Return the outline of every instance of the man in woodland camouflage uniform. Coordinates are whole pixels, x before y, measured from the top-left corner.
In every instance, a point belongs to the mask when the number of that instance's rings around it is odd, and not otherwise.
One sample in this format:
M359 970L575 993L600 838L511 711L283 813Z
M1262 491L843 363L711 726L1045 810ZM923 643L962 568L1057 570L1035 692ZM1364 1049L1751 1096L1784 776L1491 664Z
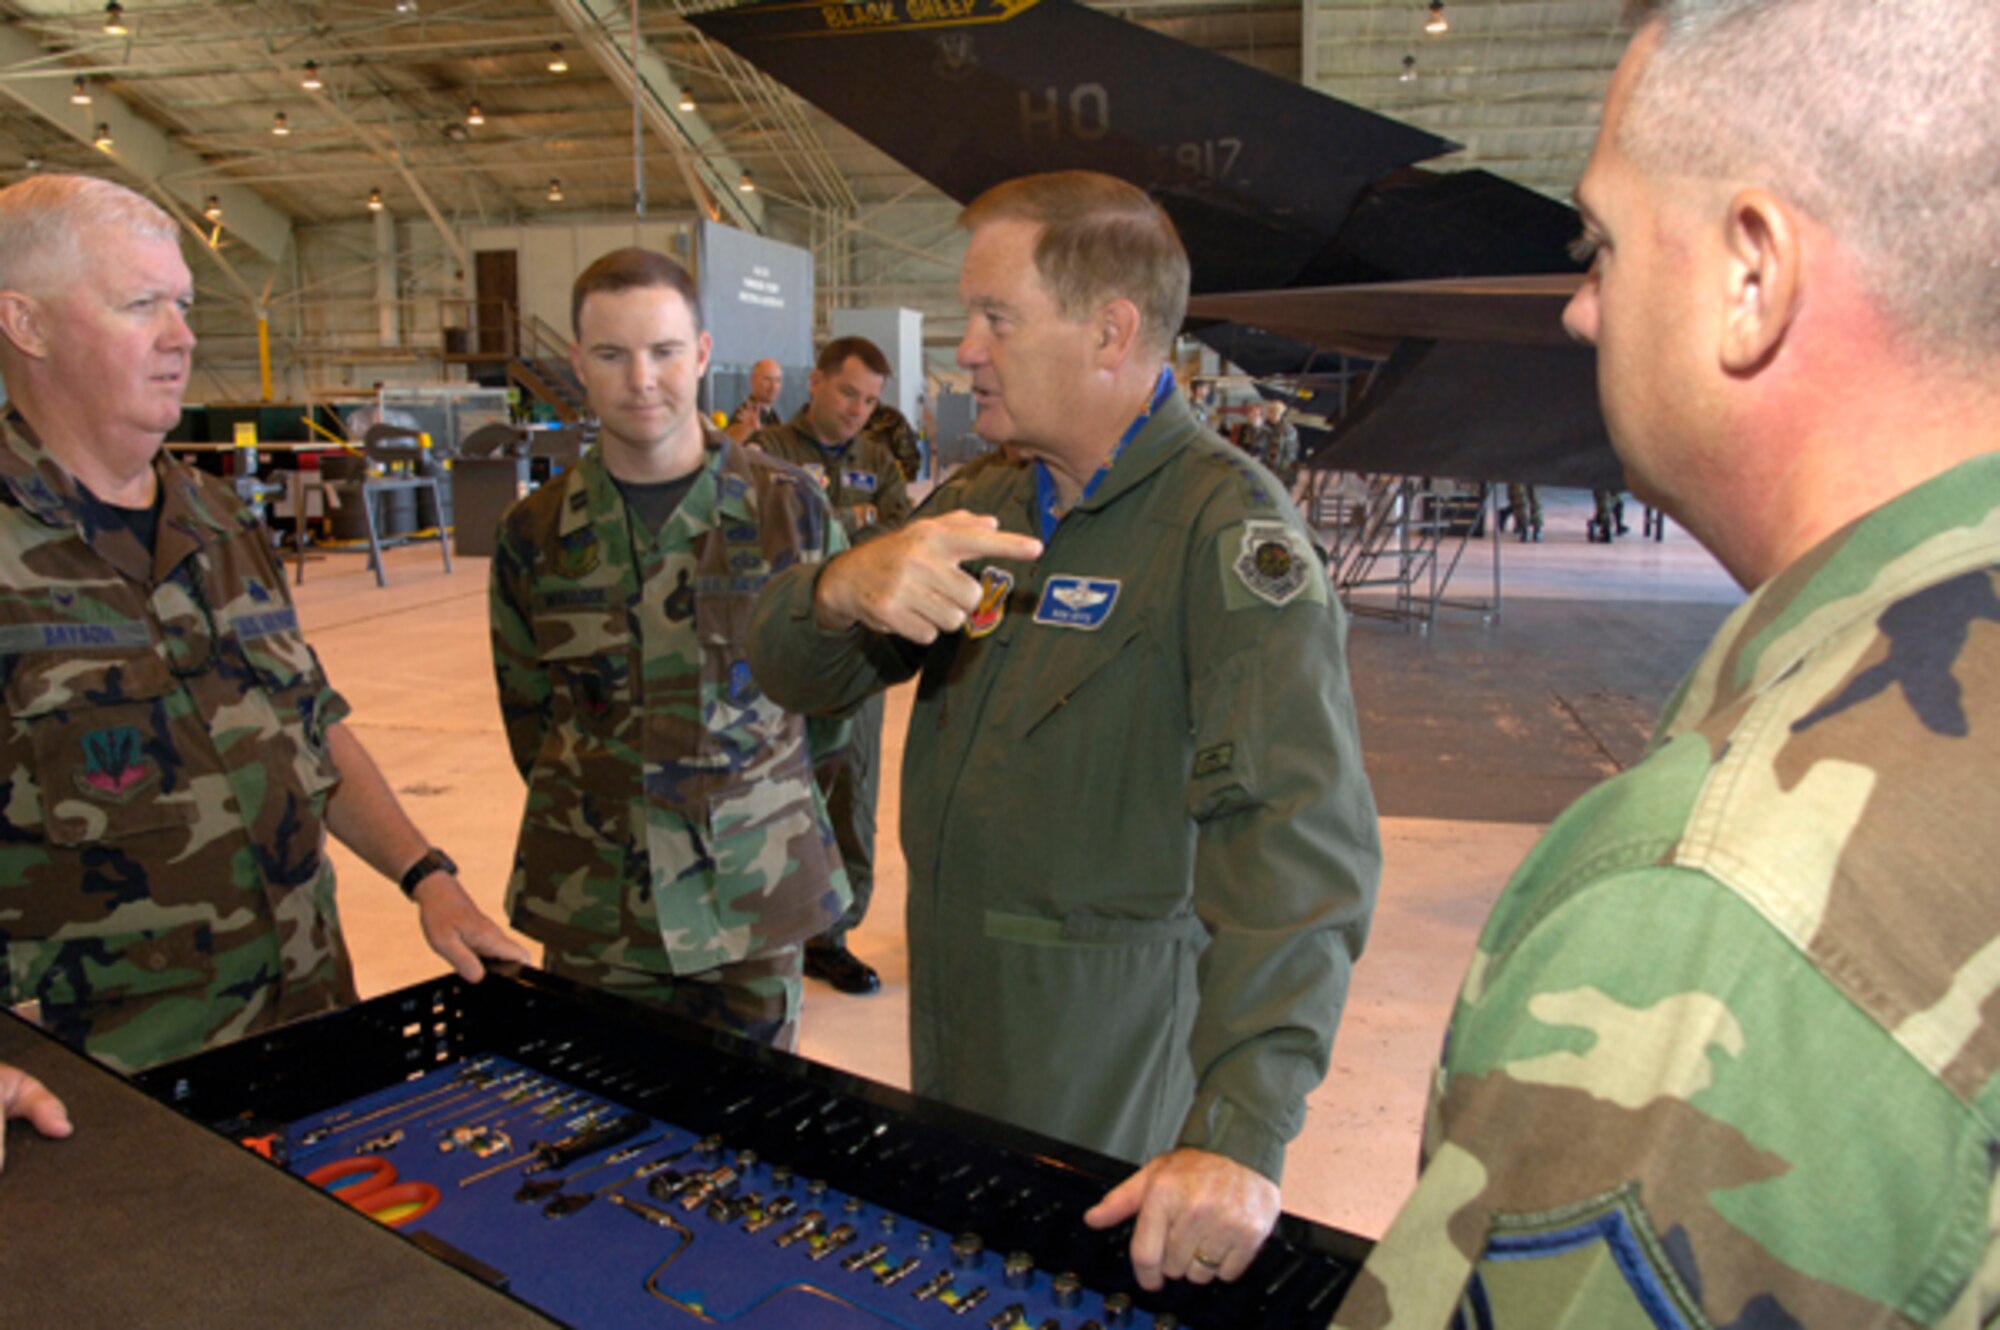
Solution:
M1295 484L1298 471L1300 440L1297 428L1287 417L1287 404L1281 400L1271 399L1264 403L1265 429L1261 459L1277 478L1288 494Z
M1562 816L1510 882L1485 930L1453 1018L1427 1131L1423 1179L1337 1315L1341 1327L1974 1327L2000 1318L2000 1023L1994 781L2000 738L2000 330L2000 8L1929 0L1672 0L1639 7L1643 22L1613 80L1597 145L1577 193L1595 263L1565 320L1596 348L1606 419L1635 494L1685 524L1751 593L1668 705L1647 758Z
M0 365L10 397L0 428L0 1004L37 1004L45 1027L122 1071L140 1068L353 1000L354 987L335 904L328 830L415 896L430 944L470 980L484 972L477 955L524 960L527 953L472 905L446 859L413 826L343 718L349 711L303 638L265 529L223 486L160 453L165 434L178 422L195 340L185 319L193 288L172 220L138 195L99 179L45 175L0 192Z
M804 469L820 484L850 544L864 532L891 529L907 518L911 509L899 460L870 428L891 366L881 350L867 339L851 336L831 340L821 350L810 378L808 401L790 421L758 431L751 444ZM853 996L879 990L879 974L847 947L847 935L864 920L873 892L881 743L886 705L878 692L854 709L848 727L848 742L822 757L816 771L840 848L852 896L851 904L835 925L806 944L805 973Z
M659 253L628 248L601 257L575 282L573 365L601 422L600 445L577 465L514 507L504 519L492 572L492 640L506 732L529 791L507 903L514 926L545 944L549 970L763 1042L792 1046L801 993L801 943L840 916L849 896L815 781L804 721L761 694L739 646L758 592L772 572L845 548L839 530L811 479L706 427L696 409L696 390L709 356L695 289L686 271Z

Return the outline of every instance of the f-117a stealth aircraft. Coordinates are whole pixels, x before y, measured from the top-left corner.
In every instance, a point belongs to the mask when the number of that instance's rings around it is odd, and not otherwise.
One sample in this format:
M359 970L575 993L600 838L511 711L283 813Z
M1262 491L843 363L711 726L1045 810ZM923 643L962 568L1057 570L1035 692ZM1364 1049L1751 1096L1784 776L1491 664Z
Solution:
M1385 359L1367 392L1339 422L1310 464L1369 472L1596 487L1623 484L1597 405L1592 354L1563 335L1559 312L1580 278L1567 249L1580 228L1572 208L1481 170L1441 173L1416 166L1458 146L1427 132L1067 0L761 0L686 16L698 29L761 68L953 199L966 203L996 182L1035 171L1091 168L1145 187L1171 214L1191 253L1194 284L1189 330L1252 374L1310 376L1343 354Z

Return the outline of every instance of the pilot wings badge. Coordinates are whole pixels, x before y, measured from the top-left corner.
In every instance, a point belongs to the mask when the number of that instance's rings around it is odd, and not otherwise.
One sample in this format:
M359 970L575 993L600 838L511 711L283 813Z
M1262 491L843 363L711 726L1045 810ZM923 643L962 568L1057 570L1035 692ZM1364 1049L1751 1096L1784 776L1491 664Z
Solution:
M1056 576L1048 579L1033 618L1035 623L1090 631L1100 628L1111 614L1121 588L1120 581L1076 576Z

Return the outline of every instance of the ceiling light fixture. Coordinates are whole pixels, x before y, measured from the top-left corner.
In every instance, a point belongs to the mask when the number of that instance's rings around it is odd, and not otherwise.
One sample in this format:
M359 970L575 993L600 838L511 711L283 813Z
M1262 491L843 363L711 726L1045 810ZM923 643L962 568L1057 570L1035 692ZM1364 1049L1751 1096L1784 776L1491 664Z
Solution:
M1429 16L1424 29L1428 34L1439 35L1449 32L1450 24L1445 14L1444 0L1431 0L1429 7Z
M318 74L318 67L315 60L309 59L304 62L302 68L303 76L301 82L302 88L309 91L316 91L322 89L324 85Z
M1413 54L1405 54L1402 60L1402 71L1399 77L1399 81L1405 83L1413 83L1417 80L1416 59Z
M218 196L211 194L207 199L203 214L211 221L219 221L224 213Z
M104 10L105 16L103 30L107 35L120 36L127 35L128 29L124 22L124 12L117 0L108 0Z
M86 106L91 105L92 97L87 84L81 76L74 79L70 100L73 105Z
M548 201L552 203L559 203L564 201L564 196L560 180L553 177L550 181L547 196Z
M286 113L280 111L275 113L270 131L273 135L281 137L288 136L291 132Z
M418 0L397 0L394 7L396 13L404 15L415 14L418 10Z
M383 211L386 206L383 197L382 192L379 188L375 188L370 191L367 201L367 206L370 211L377 212Z
M750 170L744 169L737 187L741 193L755 193L757 188Z
M685 114L695 111L697 104L695 99L690 92L683 91L678 102L678 109Z
M108 151L115 145L108 123L100 121L97 125L93 145L101 150Z
M550 58L546 67L550 73L560 74L568 72L570 67L564 55L562 43L558 42L552 44L550 48Z
M474 99L471 103L465 118L466 124L476 127L485 125L485 118L478 101Z

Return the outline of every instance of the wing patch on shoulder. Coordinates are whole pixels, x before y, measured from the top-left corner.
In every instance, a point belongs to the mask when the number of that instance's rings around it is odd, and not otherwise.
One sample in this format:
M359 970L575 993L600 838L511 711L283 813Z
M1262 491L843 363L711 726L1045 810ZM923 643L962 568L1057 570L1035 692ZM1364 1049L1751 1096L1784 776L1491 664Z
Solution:
M1327 603L1327 580L1322 563L1306 538L1286 522L1273 520L1248 520L1236 530L1236 539L1226 532L1219 542L1226 607L1232 610L1251 608L1260 603L1280 608L1301 597L1312 604Z

